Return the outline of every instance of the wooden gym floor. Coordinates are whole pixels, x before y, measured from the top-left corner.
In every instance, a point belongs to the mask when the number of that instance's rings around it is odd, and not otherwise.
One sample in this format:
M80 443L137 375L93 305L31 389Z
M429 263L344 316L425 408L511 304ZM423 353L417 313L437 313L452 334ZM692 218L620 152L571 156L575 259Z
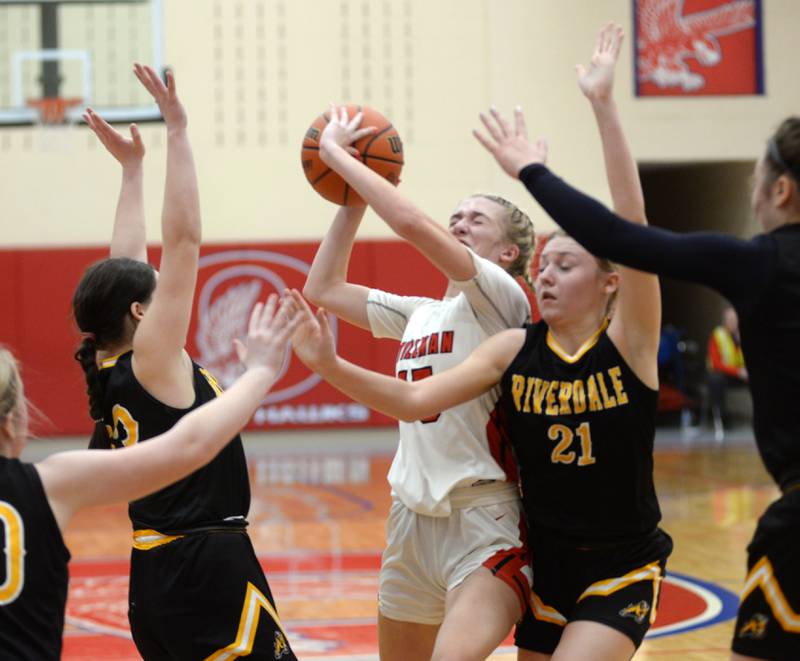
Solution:
M253 496L250 518L253 542L265 568L284 623L299 659L377 660L375 631L377 572L390 496L385 479L395 442L395 431L382 429L315 433L250 434L246 440ZM685 661L728 658L736 599L744 579L745 550L758 516L777 494L755 451L749 429L731 433L722 444L715 444L707 432L696 430L690 440L677 429L661 429L657 441L656 480L664 518L662 525L674 538L675 548L667 567L672 576L665 585L654 637L646 640L636 659L678 659ZM97 659L138 659L127 630L126 599L130 531L125 505L83 511L70 525L65 537L73 556L63 659L70 661ZM82 441L31 442L24 458L33 460L49 451L82 445ZM508 640L491 659L507 661L516 657Z

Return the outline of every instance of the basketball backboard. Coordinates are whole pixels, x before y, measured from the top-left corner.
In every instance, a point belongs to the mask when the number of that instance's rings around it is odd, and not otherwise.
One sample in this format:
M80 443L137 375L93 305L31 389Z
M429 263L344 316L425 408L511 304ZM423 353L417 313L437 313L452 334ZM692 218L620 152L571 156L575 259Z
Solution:
M109 122L124 122L157 120L161 117L157 107L132 74L132 62L137 61L153 65L159 71L163 69L163 0L0 0L0 126L36 124L41 121L52 123L52 118L41 117L41 107L63 107L66 121L78 121L84 108L90 105ZM63 99L66 103L50 104L47 99Z

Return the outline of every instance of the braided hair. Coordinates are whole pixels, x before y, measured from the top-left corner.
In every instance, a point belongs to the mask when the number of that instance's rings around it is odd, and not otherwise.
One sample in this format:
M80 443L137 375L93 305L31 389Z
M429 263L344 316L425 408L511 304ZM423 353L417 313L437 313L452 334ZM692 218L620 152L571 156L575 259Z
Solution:
M149 303L156 285L155 270L148 264L128 258L111 258L95 263L86 270L73 296L72 305L73 314L83 338L74 355L84 371L86 380L90 414L96 424L95 435L102 431L103 407L103 392L98 376L99 372L96 360L97 351L118 345L130 339L127 335L132 335L130 320L132 303ZM96 440L93 435L92 446Z
M505 214L504 221L506 233L506 239L519 248L519 253L516 259L506 268L509 274L516 277L522 277L531 291L533 290L533 284L530 273L531 262L535 249L535 234L532 222L527 214L509 200L497 195L479 193L472 196L487 199L503 207Z

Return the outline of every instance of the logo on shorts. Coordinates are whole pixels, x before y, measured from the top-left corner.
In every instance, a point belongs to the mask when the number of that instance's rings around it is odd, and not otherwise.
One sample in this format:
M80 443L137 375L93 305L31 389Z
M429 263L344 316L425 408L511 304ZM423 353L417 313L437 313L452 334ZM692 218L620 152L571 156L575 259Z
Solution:
M274 652L274 659L279 659L284 656L289 654L289 647L285 637L281 631L275 631Z
M637 603L631 603L620 611L619 615L623 617L629 617L635 620L636 624L642 624L650 609L650 607L647 601L643 600Z
M743 638L762 639L766 636L766 628L769 620L768 617L760 613L756 613L746 622L742 626L737 633L737 637Z

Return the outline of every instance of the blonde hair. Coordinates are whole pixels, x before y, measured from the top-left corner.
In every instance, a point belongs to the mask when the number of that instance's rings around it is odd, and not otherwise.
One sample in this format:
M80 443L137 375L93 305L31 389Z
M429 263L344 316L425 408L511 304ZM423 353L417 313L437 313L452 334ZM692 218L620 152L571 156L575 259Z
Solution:
M519 255L509 266L507 270L510 275L522 277L530 289L533 290L533 284L530 273L530 268L535 248L535 233L532 222L527 214L513 203L502 197L490 194L477 193L471 196L483 198L493 202L504 208L505 212L504 222L506 231L506 239L511 242L519 248Z
M22 384L17 362L11 352L0 345L0 420L4 419L18 411L19 404L22 391Z

